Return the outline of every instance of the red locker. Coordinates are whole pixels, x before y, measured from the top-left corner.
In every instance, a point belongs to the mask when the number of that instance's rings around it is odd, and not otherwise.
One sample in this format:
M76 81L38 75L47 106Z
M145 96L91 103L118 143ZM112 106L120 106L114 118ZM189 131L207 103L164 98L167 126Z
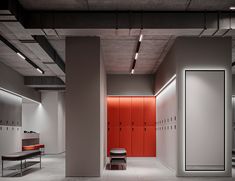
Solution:
M137 127L132 127L132 141L131 139L132 147L132 156L134 156L138 157L143 156L144 142L144 131L143 127L137 126L139 127L135 126Z
M108 130L108 140L107 138L108 142L108 146L107 153L109 157L109 155L110 149L114 148L118 148L119 146L119 127L109 127Z
M125 148L127 152L127 156L131 156L131 127L121 127L119 128L120 132L119 131L120 139L119 137L120 141L119 147L121 148Z
M143 154L144 156L155 157L156 155L156 127L154 126L146 126L144 129L144 154Z
M144 125L147 126L156 126L156 101L155 97L145 97L144 100Z
M143 97L132 97L131 108L131 114L132 126L143 126L144 124L144 118L143 101Z
M131 126L131 97L120 97L119 107L119 111L120 119L119 117L120 125L121 127L126 126Z
M108 111L108 126L119 126L119 97L108 97L107 101Z

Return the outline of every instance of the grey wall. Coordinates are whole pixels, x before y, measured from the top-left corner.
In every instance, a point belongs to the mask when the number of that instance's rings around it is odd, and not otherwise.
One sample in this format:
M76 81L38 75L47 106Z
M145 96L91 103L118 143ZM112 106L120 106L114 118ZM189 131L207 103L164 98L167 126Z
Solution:
M33 100L39 102L41 101L41 97L40 93L31 88L28 87L24 85L24 80L23 76L18 73L12 69L2 63L0 63L0 88L3 88L7 90L23 96L25 97Z
M235 74L233 74L232 77L232 95L235 95Z
M102 174L102 172L106 165L107 149L107 80L104 64L103 62L102 51L101 52L100 71L100 139L100 160L101 158L100 165L100 171Z
M40 143L45 144L45 152L48 154L56 154L61 153L65 151L65 143L64 139L65 135L65 118L64 116L65 112L64 105L64 97L63 93L58 92L54 91L48 92L42 92L42 103L40 104L27 102L23 103L22 110L22 130L33 131L40 133Z
M231 132L233 132L232 136L233 140L233 145L232 143L233 147L231 148L235 149L235 97L232 97L232 118L233 122L232 120L233 129L232 127L233 131Z
M154 75L121 75L109 74L107 77L107 94L110 95L153 95L154 93Z
M203 38L195 37L180 37L176 39L174 44L164 60L160 66L156 74L155 85L155 93L176 73L177 108L177 165L176 169L178 176L231 176L231 141L232 143L231 128L232 124L231 117L232 114L231 109L232 80L231 67L231 38L215 37L212 38L208 37ZM225 171L216 172L206 171L199 171L195 172L191 171L185 171L185 69L220 69L225 70L225 167ZM210 130L209 128L214 125L204 123L209 127L203 130ZM190 135L194 137L193 139L197 139L197 134L195 135ZM220 131L224 128L221 126ZM198 134L202 130L198 130ZM212 154L217 153L216 152L210 153ZM216 100L214 103L216 104Z
M174 44L167 54L166 56L160 65L155 75L154 93L156 94L164 85L169 80L176 74L176 64L177 64L175 56L175 47L174 49L175 44Z
M19 97L1 90L0 91L0 155L8 154L11 153L21 151L21 147L22 143L21 138L21 124L22 104L22 98Z
M177 100L178 104L178 160L179 158L178 167L178 175L191 176L227 176L231 175L231 125L232 127L231 120L231 89L232 91L231 82L231 38L211 38L183 37L176 39L174 47L175 54L174 59L176 59L177 65L176 69L178 98ZM185 130L185 69L225 69L225 149L225 171L219 172L209 172L211 171L195 172L185 171L185 134L184 136ZM210 130L210 126L214 126L208 123L203 124L209 128L199 129L198 132ZM197 135L190 135L195 137L193 138L197 140ZM217 104L216 100L210 104ZM206 114L210 114L209 110L208 112L203 112ZM210 154L215 154L216 159L216 151ZM222 126L220 130L224 129Z
M177 166L177 99L176 84L176 80L173 80L165 89L161 91L161 93L157 95L156 99L156 103L157 125L157 158L166 166L171 169L175 171Z
M105 97L103 84L104 74L101 69L100 40L98 37L68 37L66 40L66 111L66 176L100 176L101 174L103 157L101 158L102 153L101 152L104 148L103 143L104 141L100 131L105 128L101 128L105 119L105 112L104 108L100 108L105 105L105 101L100 99Z

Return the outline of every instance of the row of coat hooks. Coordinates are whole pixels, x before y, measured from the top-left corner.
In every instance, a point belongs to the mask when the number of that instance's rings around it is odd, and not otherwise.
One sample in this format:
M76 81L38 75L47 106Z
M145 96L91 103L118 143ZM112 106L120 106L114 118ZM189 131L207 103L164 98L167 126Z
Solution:
M6 131L10 131L10 130L14 131L15 130L19 131L21 129L18 127L11 126L13 127L5 126L0 126L0 131L3 131L5 127Z
M159 127L156 129L160 131L167 130L176 130L177 126L175 125L169 125L171 126L165 126Z
M176 116L174 116L174 117L166 118L156 122L158 123L156 124L163 124L173 122L173 118L174 118L174 121L176 121Z
M20 125L20 121L7 121L9 120L6 121L0 120L0 125L16 125ZM15 124L15 123L16 123L17 124Z

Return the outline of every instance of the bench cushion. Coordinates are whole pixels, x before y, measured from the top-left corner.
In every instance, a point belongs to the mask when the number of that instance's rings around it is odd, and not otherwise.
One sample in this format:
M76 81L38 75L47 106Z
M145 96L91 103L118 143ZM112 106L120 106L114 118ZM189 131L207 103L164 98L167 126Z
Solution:
M126 156L126 150L123 148L114 148L110 150L110 156Z
M23 160L29 158L40 155L41 153L42 152L38 150L35 150L31 151L25 151L13 153L5 155L2 156L2 160L6 160L13 161Z

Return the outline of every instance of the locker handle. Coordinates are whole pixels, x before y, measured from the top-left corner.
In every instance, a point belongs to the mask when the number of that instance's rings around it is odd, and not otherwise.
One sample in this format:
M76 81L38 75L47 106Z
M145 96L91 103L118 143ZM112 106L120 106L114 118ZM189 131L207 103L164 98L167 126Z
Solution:
M132 128L132 131L134 131L134 128Z
M122 125L122 122L120 122L120 125Z
M108 128L108 132L110 129L111 128Z
M146 128L143 129L146 131Z
M120 132L122 129L123 128L120 128Z

